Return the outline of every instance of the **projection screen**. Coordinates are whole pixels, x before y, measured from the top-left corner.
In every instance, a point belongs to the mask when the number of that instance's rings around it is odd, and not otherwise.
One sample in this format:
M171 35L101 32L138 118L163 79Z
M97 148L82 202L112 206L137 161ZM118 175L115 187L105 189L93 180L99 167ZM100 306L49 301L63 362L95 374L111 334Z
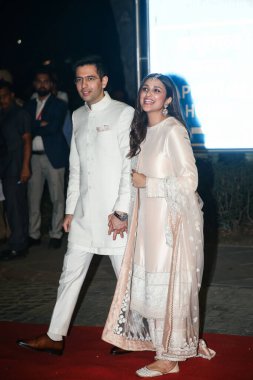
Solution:
M225 150L251 150L253 146L253 124L252 117L253 101L252 97L253 81L253 0L147 0L146 5L147 25L148 61L148 71L170 74L177 85L181 98L181 102L189 130L191 134L192 145L199 148Z

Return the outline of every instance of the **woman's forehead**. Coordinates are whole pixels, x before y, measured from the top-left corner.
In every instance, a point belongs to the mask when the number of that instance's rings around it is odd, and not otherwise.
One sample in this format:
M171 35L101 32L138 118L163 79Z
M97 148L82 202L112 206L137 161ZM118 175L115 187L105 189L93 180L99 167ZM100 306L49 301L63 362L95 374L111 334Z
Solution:
M156 77L152 77L145 80L144 85L146 85L152 87L156 87L165 88L165 87L161 81L157 78Z

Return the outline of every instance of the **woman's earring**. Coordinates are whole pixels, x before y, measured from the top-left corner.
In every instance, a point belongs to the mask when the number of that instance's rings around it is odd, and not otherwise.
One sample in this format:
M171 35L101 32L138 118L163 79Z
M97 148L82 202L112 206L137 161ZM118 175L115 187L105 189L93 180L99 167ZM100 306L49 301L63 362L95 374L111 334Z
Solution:
M165 104L162 111L163 116L167 116L168 115L168 111L167 106L169 105Z

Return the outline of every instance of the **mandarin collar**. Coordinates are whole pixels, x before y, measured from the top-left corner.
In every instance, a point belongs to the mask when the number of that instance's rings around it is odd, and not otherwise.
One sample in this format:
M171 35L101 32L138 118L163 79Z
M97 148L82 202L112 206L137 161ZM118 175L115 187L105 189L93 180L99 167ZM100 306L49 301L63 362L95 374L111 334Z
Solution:
M89 112L93 111L97 111L102 110L107 107L110 102L111 102L111 98L107 91L104 91L104 97L98 102L91 105L91 109L87 104L86 102L84 105L85 107Z

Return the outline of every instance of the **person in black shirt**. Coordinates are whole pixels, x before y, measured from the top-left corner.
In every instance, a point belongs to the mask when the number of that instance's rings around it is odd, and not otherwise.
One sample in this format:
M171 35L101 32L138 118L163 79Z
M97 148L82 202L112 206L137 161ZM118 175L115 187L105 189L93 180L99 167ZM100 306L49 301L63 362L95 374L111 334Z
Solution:
M26 256L28 243L28 217L27 194L27 182L30 177L31 139L31 118L27 111L16 105L15 100L15 96L10 83L5 81L0 81L0 176L3 186L3 191L5 198L5 205L7 218L11 233L8 242L8 249L0 252L0 256L1 260L10 260Z

